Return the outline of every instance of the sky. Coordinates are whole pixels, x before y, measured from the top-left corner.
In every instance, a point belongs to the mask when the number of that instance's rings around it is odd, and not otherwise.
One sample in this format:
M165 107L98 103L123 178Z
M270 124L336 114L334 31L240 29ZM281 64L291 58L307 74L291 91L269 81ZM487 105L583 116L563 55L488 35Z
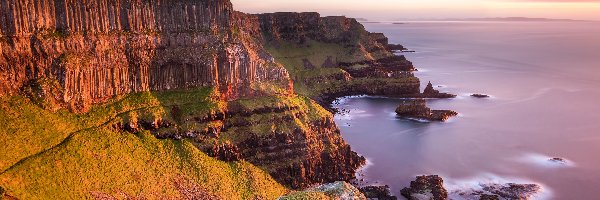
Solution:
M600 20L600 0L576 0L572 1L562 0L369 0L247 0L232 0L235 9L241 11L249 13L259 13L285 11L301 12L306 11L315 11L325 15L342 15L359 18L366 18L372 20L422 19L465 18L496 17L532 17L562 19Z

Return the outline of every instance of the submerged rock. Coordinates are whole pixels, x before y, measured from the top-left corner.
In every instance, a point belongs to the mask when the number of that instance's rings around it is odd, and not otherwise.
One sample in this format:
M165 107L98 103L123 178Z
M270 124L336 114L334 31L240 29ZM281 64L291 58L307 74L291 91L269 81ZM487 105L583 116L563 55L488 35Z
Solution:
M365 195L365 197L369 199L386 200L397 200L397 197L392 195L390 191L390 189L388 185L383 185L385 186L366 186L358 189Z
M403 196L410 200L443 200L448 199L448 194L447 190L443 187L443 179L437 175L425 175L423 176L417 176L415 181L411 181L410 186L402 189L401 192L402 196Z
M426 101L423 99L414 99L406 100L402 101L395 111L398 116L412 118L422 119L434 121L445 121L454 116L458 115L458 113L454 111L448 110L432 110L426 105Z
M566 159L557 157L556 157L549 159L549 161L562 164L566 164L567 163Z
M488 192L499 197L503 199L528 199L541 190L541 186L534 184L524 184L509 183L505 184L488 184L482 185L484 192Z
M470 96L478 98L487 98L491 96L484 94L473 94Z

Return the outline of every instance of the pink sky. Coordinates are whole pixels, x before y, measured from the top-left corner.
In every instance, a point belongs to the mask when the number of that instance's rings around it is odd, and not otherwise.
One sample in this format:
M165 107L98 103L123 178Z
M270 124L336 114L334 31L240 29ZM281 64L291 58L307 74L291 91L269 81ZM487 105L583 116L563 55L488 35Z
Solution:
M253 13L284 11L316 11L326 15L345 15L353 17L361 17L379 20L390 20L402 18L459 18L482 17L527 17L560 18L595 20L600 20L600 0L577 0L573 1L559 0L379 0L375 1L359 0L232 0L236 10Z

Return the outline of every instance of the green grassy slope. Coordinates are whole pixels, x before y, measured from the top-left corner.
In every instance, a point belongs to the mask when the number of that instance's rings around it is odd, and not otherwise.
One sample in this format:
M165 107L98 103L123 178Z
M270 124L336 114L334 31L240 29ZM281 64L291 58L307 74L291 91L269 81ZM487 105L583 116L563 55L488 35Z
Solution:
M378 51L373 53L369 53L360 45L354 45L320 42L311 40L302 45L286 42L277 42L276 45L267 45L266 50L275 57L276 62L282 63L289 72L294 82L294 89L299 94L313 98L317 97L324 93L339 91L355 87L388 85L393 86L413 85L419 83L419 79L415 77L397 78L352 78L347 72L340 68L325 68L321 66L330 56L334 62L340 62L351 63L388 57L389 55L382 51ZM316 68L312 69L307 69L304 65L304 59L308 60ZM365 65L353 65L352 68L369 67Z
M172 118L172 115L165 114L171 107L176 106L182 110L179 117L209 113L223 108L223 103L213 98L215 94L211 89L206 88L189 91L132 94L104 105L95 106L91 111L85 114L74 114L67 111L50 112L38 107L28 99L20 96L4 97L0 104L0 152L0 185L8 195L23 199L72 199L112 197L121 198L141 197L150 199L171 198L177 199L192 195L213 196L225 199L274 199L288 190L276 182L264 171L246 162L238 162L226 163L207 156L186 140L158 140L148 132L128 133L113 128L114 124L137 118L153 118L157 116Z

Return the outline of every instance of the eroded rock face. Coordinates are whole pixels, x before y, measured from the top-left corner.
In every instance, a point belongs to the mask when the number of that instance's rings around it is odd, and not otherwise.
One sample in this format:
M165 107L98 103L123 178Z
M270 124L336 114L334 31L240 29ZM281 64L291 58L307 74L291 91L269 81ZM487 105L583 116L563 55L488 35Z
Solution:
M401 194L405 197L410 200L444 200L448 199L448 191L444 188L443 183L443 179L436 175L430 175L426 176L417 176L416 181L411 181L410 186L401 190Z
M62 100L72 109L78 111L86 111L90 104L103 102L113 97L134 92L193 88L200 86L216 86L221 88L228 98L234 99L247 93L246 86L254 82L278 83L283 86L290 85L287 71L279 65L272 62L272 58L262 50L261 46L241 36L246 29L236 29L237 25L231 3L225 0L191 1L184 0L170 1L111 1L97 0L65 1L43 0L35 1L10 0L0 3L0 77L0 96L18 93L26 83L36 79L45 78L57 80L64 89Z
M304 106L286 105L281 102L267 103L276 100L270 98L251 103L264 105L250 108L243 105L242 100L228 102L227 110L211 112L205 115L194 115L178 117L180 112L177 106L171 106L165 116L129 119L121 123L117 123L114 128L132 132L147 130L159 138L186 139L193 141L197 148L211 156L226 161L245 160L264 169L281 183L296 189L302 189L318 183L326 183L340 180L349 181L354 178L356 170L365 163L365 159L354 152L341 136L340 131L330 114L309 117L316 110L308 110ZM151 116L142 110L136 116ZM307 106L319 106L313 102Z
M398 116L410 118L423 119L433 121L445 121L454 116L459 115L455 111L447 110L432 110L426 105L426 101L423 99L411 99L409 100L403 100L400 104L395 111Z

